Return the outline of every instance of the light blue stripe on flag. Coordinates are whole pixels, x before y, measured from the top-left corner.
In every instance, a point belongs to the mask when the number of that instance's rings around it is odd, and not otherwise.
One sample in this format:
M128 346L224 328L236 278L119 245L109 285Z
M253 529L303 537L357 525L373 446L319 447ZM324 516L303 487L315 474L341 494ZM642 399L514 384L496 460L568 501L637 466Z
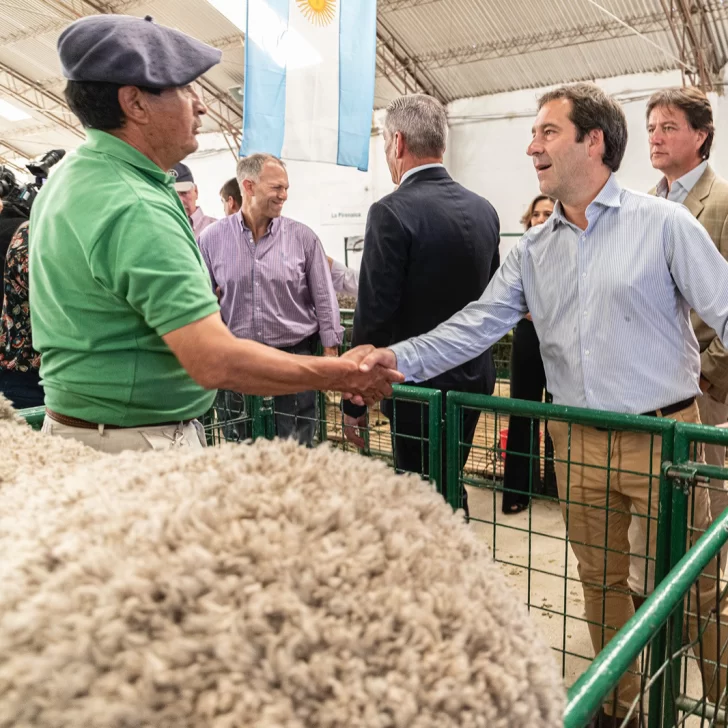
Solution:
M288 26L289 0L248 0L247 12L245 52L244 107L244 126L240 156L246 156L260 151L280 156L284 137L286 102L286 68L275 61L272 52L280 38L276 30ZM257 7L268 6L264 14L250 6L255 3ZM278 22L270 23L271 16Z
M339 95L339 131L337 164L356 167L365 172L368 168L368 160L374 97L376 49L376 0L341 0L340 12L339 59L340 88Z

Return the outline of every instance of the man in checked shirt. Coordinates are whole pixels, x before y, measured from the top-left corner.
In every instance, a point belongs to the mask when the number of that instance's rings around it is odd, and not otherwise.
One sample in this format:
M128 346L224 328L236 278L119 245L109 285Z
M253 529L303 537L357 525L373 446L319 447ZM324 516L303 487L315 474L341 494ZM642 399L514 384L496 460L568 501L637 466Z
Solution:
M310 355L315 352L320 339L325 356L337 356L342 334L337 301L323 248L316 234L307 226L281 215L288 193L289 183L284 163L273 155L255 154L239 160L237 172L243 203L240 211L216 222L201 233L199 241L200 250L210 273L213 288L218 292L223 320L235 336L256 341L290 353ZM316 420L316 392L308 391L275 397L276 433L279 437L295 437L300 443L310 446L313 442Z

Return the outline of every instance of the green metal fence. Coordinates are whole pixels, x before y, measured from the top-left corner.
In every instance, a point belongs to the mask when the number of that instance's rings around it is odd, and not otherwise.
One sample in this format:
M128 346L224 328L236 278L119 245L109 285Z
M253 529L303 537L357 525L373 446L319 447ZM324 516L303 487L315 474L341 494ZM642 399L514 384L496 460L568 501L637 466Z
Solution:
M495 560L500 562L559 657L566 685L573 684L566 725L570 728L586 726L599 705L615 717L609 725L662 727L682 725L724 725L726 663L728 659L728 618L725 606L725 583L721 581L718 553L725 540L716 526L707 542L713 550L694 574L696 561L682 558L704 533L710 519L706 510L709 490L720 492L728 470L702 463L702 446L709 443L728 444L728 431L670 419L624 415L458 393L447 394L447 498L455 509L461 505L463 485L469 493L471 525L491 544ZM494 463L509 455L500 437L502 418L512 415L548 420L555 439L554 463L559 483L559 499L547 496L528 483L530 507L516 516L498 513L504 486L495 467L470 472L457 456L462 445L463 420L467 411L479 411L481 423L471 457ZM641 620L633 620L633 596L626 577L629 561L644 560L660 586L640 612ZM647 552L634 551L627 528L634 519L646 535ZM689 419L698 415L696 407L673 417ZM627 506L634 497L639 506L636 514ZM595 652L609 656L601 658L589 668ZM645 576L644 593L654 589ZM686 562L694 569L685 576Z
M424 474L434 483L440 483L443 454L442 424L444 418L442 394L439 390L403 385L394 385L390 417L385 417L378 406L370 409L367 426L362 430L366 446L360 450L361 454L380 458L390 463L399 473L406 469L397 462L395 442L413 444L419 451L416 471ZM261 437L271 439L276 436L276 399L272 397L252 397L222 390L218 395L215 406L202 418L209 445L225 442L240 442ZM340 396L332 392L323 392L318 394L316 411L313 422L315 434L314 446L325 441L340 449L358 451L356 447L345 439ZM399 424L403 407L407 407L407 426Z
M661 471L661 462L672 461L674 421L658 418L642 417L452 392L447 395L447 498L454 508L460 507L463 487L469 492L471 525L490 543L495 560L500 563L557 654L566 683L571 684L589 666L596 648L607 643L634 612L624 570L624 561L641 555L631 553L625 528L633 516L618 492L639 486L644 489L646 506L639 518L650 546L643 558L653 566L659 583L669 569L669 533L659 516L669 505L671 496L669 479ZM499 463L510 456L501 435L509 415L548 420L558 450L553 459L560 486L560 499L540 492L532 476L522 486L531 500L527 510L515 516L498 511L504 490ZM462 445L463 420L467 411L480 411L480 422L470 456L482 465L478 468L461 467L458 453ZM618 454L629 438L636 438L649 455L642 463L624 465ZM604 459L595 461L584 446L585 431L595 433ZM583 594L576 553L581 554L582 572L589 563L588 594ZM603 604L617 603L609 616ZM606 499L593 499L600 486ZM622 538L615 542L612 535L623 528ZM539 449L532 444L533 457L539 457Z
M725 566L725 548L718 547L713 554L713 559L706 562L699 577L684 595L684 608L674 612L669 623L668 657L666 661L665 718L663 725L681 724L699 715L703 725L726 725L726 671L728 639L728 610L725 605L726 585L721 571ZM728 445L728 429L684 423L675 427L674 463L667 473L673 478L671 528L671 566L675 566L690 547L700 540L711 517L720 522L717 511L722 511L726 503L724 482L728 477L724 452L720 459L723 467L705 464L706 450L712 445ZM713 611L719 619L710 616ZM713 514L706 516L706 509ZM719 709L714 716L714 707Z
M35 407L22 410L18 412L34 430L40 430L42 426L45 414L45 407Z
M704 725L721 725L722 714L714 712L705 695L696 700L680 689L680 681L674 676L689 659L688 645L683 645L681 623L683 615L685 598L704 570L728 540L728 510L719 518L674 567L636 614L597 657L589 668L570 689L564 720L564 728L584 728L617 684L619 679L645 650L659 650L655 640L662 634L665 644L676 641L680 643L679 649L670 649L651 678L646 678L640 697L642 705L645 693L653 688L661 676L668 675L669 691L654 713L651 709L647 719L641 718L641 724L651 726Z
M639 716L640 724L654 728L677 726L726 726L726 664L728 660L728 617L726 584L721 572L721 552L725 552L728 535L728 510L724 510L708 529L704 505L723 490L722 482L728 478L728 469L704 464L702 450L705 445L728 445L728 430L679 422L674 425L673 461L663 463L663 470L670 485L669 517L665 514L670 546L668 557L670 570L637 613L571 688L565 719L565 728L581 728L599 706L606 701L620 678L638 656L651 652L650 671L641 673L641 688L631 707L631 716Z

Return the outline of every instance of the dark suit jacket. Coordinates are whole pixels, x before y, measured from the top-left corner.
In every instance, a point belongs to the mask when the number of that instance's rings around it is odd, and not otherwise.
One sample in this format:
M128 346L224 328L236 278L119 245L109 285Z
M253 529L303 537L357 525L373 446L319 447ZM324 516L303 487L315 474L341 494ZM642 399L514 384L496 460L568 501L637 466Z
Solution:
M397 190L372 205L368 213L353 333L353 345L368 344L384 347L431 330L481 295L499 265L499 218L488 201L453 181L444 168L430 168L416 173L405 180ZM446 390L452 389L481 393L493 393L495 381L495 370L490 349L474 359L421 385ZM347 402L344 409L348 414L359 415L364 411Z

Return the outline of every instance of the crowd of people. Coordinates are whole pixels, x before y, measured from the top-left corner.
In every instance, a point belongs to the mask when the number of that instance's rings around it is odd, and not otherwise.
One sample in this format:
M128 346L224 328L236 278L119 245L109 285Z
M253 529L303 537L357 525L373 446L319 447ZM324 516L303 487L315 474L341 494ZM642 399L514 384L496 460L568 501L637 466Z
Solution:
M523 237L502 262L499 255L500 221L491 203L453 180L444 164L448 125L446 109L431 96L399 97L387 109L383 132L386 160L396 189L370 206L359 274L328 258L314 230L282 214L290 186L284 161L262 152L242 159L219 193L224 214L219 221L200 210L195 179L182 160L195 151L203 106L193 82L220 60L220 51L148 19L106 15L78 19L61 34L58 47L70 108L87 130L87 141L52 175L7 250L0 342L0 390L19 407L45 406L45 434L74 438L103 451L204 448L198 420L214 403L217 391L275 396L277 434L313 444L317 389L341 391L346 439L362 447L368 407L383 399L382 412L397 421L393 447L398 468L428 475L427 427L418 405L391 407L391 384L404 381L448 391L493 393L496 374L490 347L514 328L510 396L541 401L546 388L557 404L713 424L728 421L728 185L708 164L714 132L711 103L699 89L659 90L646 105L646 121L657 186L647 194L624 189L615 178L627 145L627 125L621 105L592 84L564 85L541 96L528 148L541 192L527 207ZM643 518L657 518L657 499L640 473L660 471L659 452L641 435L552 422L545 433L548 459L545 488L558 491L582 582L593 647L598 652L634 611L628 588L631 523L645 537L630 509ZM515 417L510 421L502 509L518 514L540 487L539 422ZM336 291L358 294L351 351L339 357L342 335ZM728 504L728 496L703 490L695 492L694 525L704 529ZM603 709L600 726L622 717L638 691L638 678L628 673L620 683L618 700ZM716 583L709 575L700 581L699 602L707 612L716 606ZM464 464L479 418L476 412L465 414L461 455ZM605 468L615 446L622 457L620 475L606 487ZM571 470L567 489L568 451L578 451L586 467ZM709 463L723 465L725 450L715 447L706 452ZM715 639L704 638L705 657L718 662ZM644 546L655 554L655 528ZM726 680L711 683L718 695Z

